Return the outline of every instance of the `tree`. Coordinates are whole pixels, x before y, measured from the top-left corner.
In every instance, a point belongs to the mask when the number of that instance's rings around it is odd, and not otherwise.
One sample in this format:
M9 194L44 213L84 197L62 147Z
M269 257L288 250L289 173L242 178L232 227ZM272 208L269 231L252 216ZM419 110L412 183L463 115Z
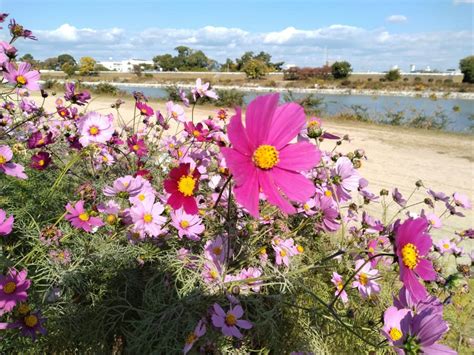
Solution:
M25 62L27 62L31 64L31 65L35 64L36 61L35 61L33 56L29 53L28 53L24 55L20 58L20 61Z
M69 77L70 77L74 75L77 68L76 65L75 65L70 62L66 62L62 65L61 70Z
M77 63L74 57L68 54L62 54L57 57L59 65L62 67L65 63L69 63L75 66Z
M252 79L260 79L264 77L269 70L269 69L265 63L259 60L255 59L252 59L248 61L247 62L243 68L243 70L246 74L247 78Z
M346 61L341 61L339 62L335 62L332 66L332 74L335 79L347 78L352 71L352 68L350 63Z
M389 81L396 81L400 79L401 77L400 70L398 69L393 69L386 73L385 78Z
M463 82L472 83L474 83L474 56L470 56L463 58L460 62L459 67L461 71L464 75L463 80Z
M80 60L79 73L82 75L90 75L94 73L94 72L96 61L91 57L85 56L87 57L82 57Z
M137 77L141 77L142 75L142 69L140 65L134 65L133 67L133 71L136 76L137 74Z
M49 58L45 59L43 63L41 63L40 68L50 70L59 70L60 68L58 62L57 57L51 57L53 58Z
M221 67L221 71L232 72L234 72L238 70L237 68L237 64L233 62L233 60L229 58L228 57L226 61Z
M172 71L176 68L176 64L172 55L170 54L163 54L165 55L161 55L153 57L153 61L155 65L156 68L160 68L165 71Z

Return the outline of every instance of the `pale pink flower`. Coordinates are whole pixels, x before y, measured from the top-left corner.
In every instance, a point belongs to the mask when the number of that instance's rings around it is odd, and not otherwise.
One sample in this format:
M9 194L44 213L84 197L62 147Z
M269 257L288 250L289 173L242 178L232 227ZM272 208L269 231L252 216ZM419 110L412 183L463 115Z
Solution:
M212 316L212 321L213 325L217 328L221 328L222 333L226 336L237 337L235 338L241 339L243 336L239 329L239 328L246 329L250 329L253 327L252 323L246 320L239 319L245 314L241 305L230 306L230 308L226 313L219 304L215 303L213 307L214 312Z
M374 278L376 278L378 274L378 269L372 269L370 263L366 263L359 272L355 275L355 280L352 284L352 288L358 288L361 295L364 299L370 297L374 294L378 294L380 291L380 285L375 282ZM355 269L358 270L366 261L362 259L358 259L355 264Z
M87 232L92 232L93 228L103 226L104 224L100 218L92 216L84 207L84 201L80 200L73 206L70 202L66 206L67 213L65 219L69 221L75 228L82 229Z
M200 234L206 229L202 223L202 219L197 215L191 215L184 212L182 208L171 212L172 224L178 231L179 238L185 236L190 239L195 241L200 240Z
M20 88L25 88L32 91L40 90L39 79L40 81L40 75L39 71L35 70L31 70L31 64L24 62L19 64L18 68L11 62L7 62L5 65L6 72L5 70L3 74L5 79L9 82L14 84Z
M175 120L184 123L186 120L185 113L183 107L177 104L175 104L171 101L166 102L166 107L168 112L168 116L173 118Z
M24 172L24 168L21 164L12 163L11 160L13 157L13 152L9 147L5 145L0 145L0 171L8 175L22 179L28 179Z
M91 144L96 143L100 143L104 144L110 140L114 132L113 120L113 116L110 114L105 116L100 114L96 112L90 112L81 118L78 124L78 129L80 136L79 141L81 145L85 147Z
M333 272L332 276L331 281L336 287L335 296L339 295L339 297L342 301L343 303L347 303L348 301L348 296L345 290L343 290L343 280L341 275L336 272Z
M160 215L163 213L164 209L163 205L159 203L155 203L151 200L145 200L144 202L138 203L130 208L130 214L136 230L146 232L149 236L157 237L165 231L161 228L166 221L166 217Z
M11 232L13 228L14 219L13 215L10 215L7 219L6 216L6 212L2 209L0 209L0 236L5 236L11 233Z
M210 83L209 82L202 84L202 82L201 78L196 79L196 84L195 86L192 90L194 101L196 101L198 97L204 97L206 96L213 99L218 99L218 95L213 90L209 90Z

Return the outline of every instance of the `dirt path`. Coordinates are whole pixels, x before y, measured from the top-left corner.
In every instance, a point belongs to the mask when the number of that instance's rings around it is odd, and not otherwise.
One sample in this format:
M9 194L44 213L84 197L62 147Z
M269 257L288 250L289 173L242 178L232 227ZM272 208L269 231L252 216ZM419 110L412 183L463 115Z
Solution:
M352 141L343 143L339 150L343 152L348 152L360 147L365 150L368 160L364 161L360 173L369 180L369 189L377 194L382 187L390 190L396 186L406 198L413 190L416 181L421 179L426 187L449 194L455 192L460 192L466 194L474 201L474 140L472 136L459 135L447 133L361 123L356 122L324 121L323 126L330 132L341 135L348 134ZM466 218L448 218L445 222L445 231L452 232L474 226L474 212L465 210ZM89 105L88 110L94 110L104 113L115 112L109 107L116 99L108 97L98 97ZM213 115L217 109L210 107L196 107L195 116L198 120L205 119L209 115ZM133 117L133 99L128 98L120 110L122 117ZM166 111L165 105L161 102L151 101L150 106ZM417 192L410 201L417 202L427 196L422 192ZM49 111L54 109L54 98L49 97L46 101L46 107ZM369 211L375 214L380 211L380 206L369 206ZM332 150L333 142L325 142L323 146ZM391 212L397 211L396 206L392 205ZM190 108L186 112L190 118ZM439 215L442 209L436 211ZM420 207L416 206L414 210Z

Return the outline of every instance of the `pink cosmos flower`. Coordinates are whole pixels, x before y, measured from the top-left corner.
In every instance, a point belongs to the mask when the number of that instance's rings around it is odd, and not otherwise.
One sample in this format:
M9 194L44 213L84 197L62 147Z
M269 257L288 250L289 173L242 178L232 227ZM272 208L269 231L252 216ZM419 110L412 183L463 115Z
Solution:
M314 198L314 207L316 211L316 225L318 229L328 231L336 231L340 225L338 220L339 216L339 212L336 205L334 200L330 197L321 194L317 194Z
M39 170L43 170L47 168L51 162L52 160L50 154L47 152L42 152L39 152L31 157L31 162L30 166L34 169Z
M424 210L421 216L425 218L430 225L434 228L438 228L437 229L442 227L442 222L440 218L434 213L424 213Z
M13 157L13 152L9 147L5 145L0 145L0 171L8 175L22 179L28 179L24 171L24 167L18 164L10 162Z
M255 217L259 217L259 193L261 189L267 198L268 202L278 207L284 212L289 214L297 212L289 200L305 203L315 192L314 184L300 173L309 170L319 163L321 155L317 147L307 142L289 144L296 136L306 121L304 110L300 105L293 103L278 106L279 94L273 94L258 97L249 104L246 113L246 127L242 126L241 109L237 109L228 126L228 134L233 148L220 148L230 170L234 177L236 185L234 191L237 201L243 206Z
M67 101L71 101L74 104L81 105L79 106L85 105L90 98L91 98L90 93L86 90L83 91L78 93L75 92L75 84L72 82L67 82L69 83L65 83L65 92L64 97Z
M65 249L61 250L51 250L49 253L51 260L55 263L63 265L68 265L71 261L71 253L68 249Z
M469 199L466 195L456 192L453 195L454 201L456 205L461 207L465 209L471 209L472 207L471 201Z
M148 117L152 116L154 113L153 109L149 106L146 104L142 102L136 102L136 108L139 110L140 114Z
M152 200L146 200L141 203L138 203L130 208L130 214L134 224L136 230L143 231L149 235L149 236L156 237L163 233L165 231L161 228L166 221L166 217L160 215L164 212L164 207L161 203L156 203Z
M230 306L230 308L226 313L219 304L215 303L213 307L214 312L212 315L212 321L213 325L217 328L221 328L222 333L226 336L237 337L235 338L241 339L243 336L239 329L239 328L246 329L250 329L253 327L252 323L246 320L239 319L244 315L243 309L240 305Z
M349 194L353 191L356 191L359 186L360 176L355 168L349 158L343 156L338 159L335 166L331 173L333 183L336 189L335 193L339 200L344 201L351 200L351 195Z
M135 133L134 135L128 138L127 140L127 144L131 152L135 153L138 157L142 157L148 154L148 150L146 146L145 142L143 139L139 139L137 135Z
M207 241L204 247L204 255L207 259L212 261L217 264L223 264L226 258L226 253L228 248L227 239L221 236L217 236L214 240ZM232 250L228 250L228 255L232 254Z
M112 114L106 115L102 115L96 112L89 112L81 118L81 119L78 123L78 129L80 136L79 141L81 145L85 147L91 144L96 143L100 143L104 144L110 140L114 132L113 119Z
M145 184L146 180L141 177L134 177L130 175L118 178L114 181L112 186L106 186L103 191L105 196L111 197L116 196L127 198L135 196L139 194Z
M432 247L432 239L426 232L428 225L424 218L418 218L416 219L410 218L398 227L395 238L396 252L400 268L400 279L415 301L421 300L427 298L427 292L425 288L417 279L418 277L424 280L431 281L436 279L436 273L433 268L432 262L424 258Z
M210 83L208 82L204 84L202 84L202 82L201 78L197 78L199 79L196 79L196 84L194 88L192 90L194 101L196 101L198 97L204 97L206 96L213 99L218 99L218 94L211 90L209 90Z
M290 262L290 258L300 253L292 238L282 239L278 237L274 237L272 240L272 246L274 250L275 254L275 261L278 266L283 264L289 267Z
M210 285L214 285L217 283L221 282L223 277L222 272L223 272L222 265L216 261L206 260L203 266L203 268L201 273L202 279L203 277L204 282Z
M336 272L333 272L332 276L331 281L336 287L335 296L336 296L340 293L339 297L343 303L347 303L348 301L348 296L345 290L343 290L343 280L341 275Z
M399 188L394 188L392 192L392 197L394 201L402 207L404 207L406 206L407 200L406 200L398 189Z
M358 288L359 292L364 299L371 297L371 295L380 293L380 285L373 280L378 274L378 269L372 269L370 263L366 263L355 276L355 280L352 284L352 288ZM362 259L358 259L355 264L355 269L358 270L366 261Z
M448 239L442 239L434 243L435 248L442 254L452 254L455 250L459 249L456 244L452 242Z
M100 227L104 225L104 224L100 218L91 216L88 211L84 209L84 201L80 200L74 206L70 203L66 204L66 209L68 213L66 214L65 219L69 221L74 227L78 229L82 229L87 232L91 232L94 227Z
M29 149L39 148L47 145L53 143L52 132L50 132L46 135L42 135L41 131L37 131L32 134L28 140L27 145Z
M227 274L224 279L224 282L241 281L248 279L254 279L259 277L262 275L262 271L260 268L250 267L246 269L242 269L237 275L231 275ZM240 294L248 294L251 290L255 292L259 292L263 281L259 280L254 280L247 283L239 283L238 285L240 290Z
M196 341L206 333L206 326L203 320L201 319L196 326L194 330L186 339L185 345L183 349L183 353L184 355L188 353L191 349Z
M401 346L407 334L402 333L404 330L408 329L409 325L410 318L406 316L410 314L410 309L398 309L394 306L390 306L384 313L384 324L381 330L382 334L386 337L389 342L390 346Z
M6 216L6 212L2 209L0 209L0 236L5 236L11 233L11 232L13 228L14 219L13 215L10 215L7 219Z
M194 123L190 121L191 122L186 122L184 125L185 130L188 134L190 137L194 137L197 141L202 142L206 141L207 140L207 136L210 132L208 130L204 129L202 123L198 123L197 125L194 125Z
M7 62L5 65L6 72L5 70L3 74L7 81L14 84L19 88L25 88L32 91L40 90L40 86L38 81L40 80L40 75L39 71L35 70L30 71L31 67L31 63L23 62L19 64L18 69L12 62Z
M27 277L27 271L25 270L19 271L14 268L9 268L8 272L6 276L0 274L0 317L3 313L10 312L14 308L17 303L26 301L28 296L27 291L30 286L31 282Z
M417 302L413 301L411 296L405 287L402 287L399 292L398 297L393 297L393 305L399 309L410 309L414 314L419 313L429 308L432 313L443 314L443 305L437 297L429 295L426 299Z
M171 100L166 103L167 112L168 110L168 115L177 121L184 123L186 120L184 109L179 105L178 104L174 104Z
M185 236L189 239L197 241L200 240L200 236L205 228L200 217L197 215L190 215L184 212L182 208L171 212L172 224L178 231L179 238Z

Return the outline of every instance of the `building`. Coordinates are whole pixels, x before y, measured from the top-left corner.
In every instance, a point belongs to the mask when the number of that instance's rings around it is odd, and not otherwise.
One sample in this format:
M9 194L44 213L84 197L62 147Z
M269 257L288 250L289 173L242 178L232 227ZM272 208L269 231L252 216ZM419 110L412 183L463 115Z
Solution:
M134 65L138 65L142 67L146 65L154 65L154 62L150 60L134 59L128 59L130 60L114 61L104 61L97 63L102 65L106 68L112 71L115 71L124 73L133 72Z

